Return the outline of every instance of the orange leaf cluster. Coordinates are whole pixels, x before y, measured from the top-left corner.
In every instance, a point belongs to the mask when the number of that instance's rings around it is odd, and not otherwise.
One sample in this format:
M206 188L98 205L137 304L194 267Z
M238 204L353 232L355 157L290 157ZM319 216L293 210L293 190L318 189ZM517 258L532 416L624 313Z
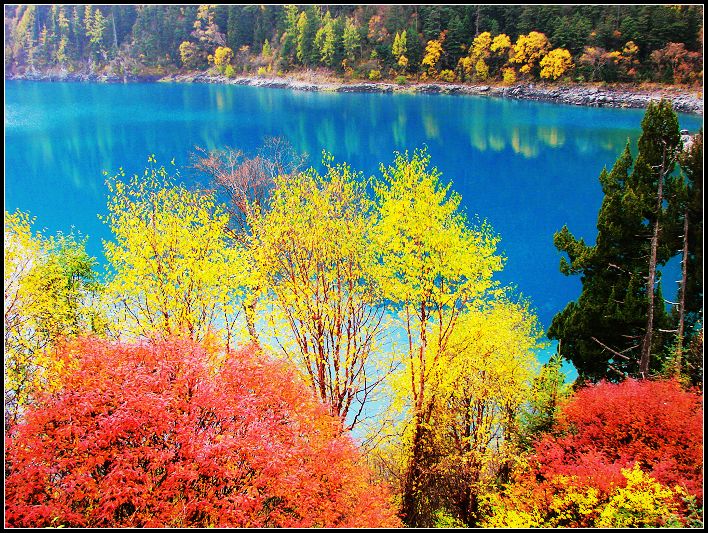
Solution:
M384 488L370 483L368 471L358 463L356 448L351 438L284 363L274 361L251 347L229 355L215 368L203 348L188 341L167 341L151 345L122 346L91 338L61 349L65 357L78 354L74 372L66 374L61 391L43 397L6 436L6 527L206 527L392 527L400 525Z

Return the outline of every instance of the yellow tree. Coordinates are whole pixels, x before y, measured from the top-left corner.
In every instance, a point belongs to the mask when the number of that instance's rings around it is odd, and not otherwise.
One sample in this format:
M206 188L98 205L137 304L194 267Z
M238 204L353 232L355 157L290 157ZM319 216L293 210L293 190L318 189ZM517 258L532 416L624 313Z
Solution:
M432 40L428 41L425 51L425 55L422 60L422 66L427 67L427 75L432 78L437 77L437 65L441 57L443 50L443 44L445 36L443 31L439 40Z
M541 70L540 75L541 78L549 78L553 80L557 79L574 67L570 52L565 49L559 48L551 51L540 61Z
M216 48L213 58L214 65L219 68L223 71L226 67L231 64L234 58L234 54L232 49L228 47L221 46Z
M459 209L461 197L440 183L440 174L436 168L429 168L429 155L424 151L415 151L411 158L408 153L396 155L393 165L381 168L382 178L375 186L380 215L374 230L373 241L378 260L377 273L383 296L400 315L406 336L407 389L411 424L408 463L403 483L402 511L408 524L418 524L417 502L422 473L422 460L425 453L424 439L435 405L430 383L438 373L451 335L464 308L493 288L492 274L502 268L502 258L495 254L498 239L487 222L471 228L464 214Z
M323 177L314 169L277 177L267 210L250 217L253 234L251 247L260 273L263 290L272 296L274 305L282 318L275 333L285 354L294 361L313 390L351 429L358 421L367 398L378 381L372 375L371 353L379 346L382 329L383 309L378 306L378 292L372 276L373 250L370 240L373 213L371 201L367 199L364 180L346 164L336 164L326 153L323 162L326 172ZM282 335L283 327L289 332L289 340Z
M394 41L392 47L392 54L396 60L398 65L401 66L404 71L408 64L408 60L405 54L407 53L407 33L405 29L401 34L397 33L395 34Z
M483 32L476 37L469 49L469 54L459 60L458 65L468 80L474 77L484 80L488 77L489 71L486 61L491 54L492 37L490 32Z
M113 232L114 241L104 241L105 255L113 272L106 291L115 303L114 328L120 336L154 339L179 336L199 341L218 331L224 332L221 338L228 349L234 334L237 304L247 275L241 247L228 239L224 231L230 217L216 204L213 194L187 191L163 166L157 168L154 156L148 158L150 165L142 175L134 175L126 182L120 180L126 176L122 170L106 183L109 189L108 214L104 219Z
M536 70L542 58L547 54L550 49L550 44L547 38L543 33L533 31L526 35L520 35L515 44L513 50L513 54L510 58L509 62L513 64L521 64L519 71L523 74L533 74Z
M430 457L425 459L429 479L424 483L428 498L436 509L443 509L458 517L468 526L477 526L482 516L480 504L483 497L493 491L496 482L509 474L513 458L517 455L516 442L518 419L522 406L527 399L536 364L535 350L540 347L541 331L527 304L498 299L477 306L462 315L438 366L433 386L434 406L430 424Z
M39 232L33 234L32 227L34 220L19 210L12 214L5 213L4 296L5 400L6 422L14 422L36 392L56 385L57 362L52 357L53 349L61 338L104 331L102 318L95 310L94 300L99 296L100 288L94 268L96 261L85 252L85 239L76 240L73 234L65 235L60 234L47 238Z

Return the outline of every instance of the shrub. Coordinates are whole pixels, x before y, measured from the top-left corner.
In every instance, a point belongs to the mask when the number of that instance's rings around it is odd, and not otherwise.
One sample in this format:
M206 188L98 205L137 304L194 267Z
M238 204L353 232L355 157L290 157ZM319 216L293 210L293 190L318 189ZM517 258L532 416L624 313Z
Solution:
M123 346L89 338L58 349L68 363L61 391L44 397L27 412L26 419L6 436L6 474L5 527L314 527L388 527L401 525L388 504L385 489L368 483L368 473L359 464L352 439L283 362L274 362L252 348L225 355L220 363L209 365L207 350L188 341L164 341L149 345Z
M407 77L404 75L400 75L396 77L395 82L400 85L406 85L408 82Z
M453 71L448 69L446 69L441 71L438 77L442 81L451 83L455 81L455 75Z
M369 73L368 78L373 81L377 81L381 79L381 75L380 70L374 69L372 69Z
M603 383L581 389L563 409L559 424L562 435L558 437L549 436L542 440L537 448L537 456L545 471L571 474L583 466L583 458L593 453L601 463L627 469L637 462L658 481L668 486L681 485L690 493L699 496L702 491L702 411L700 394L683 390L677 381L639 381L630 379L619 384Z
M260 66L257 71L257 75L262 77L267 75L267 68L263 66Z
M514 69L512 68L504 68L503 70L502 68L503 83L506 84L510 85L515 83L516 81L516 73Z
M702 396L696 392L683 390L677 381L645 381L627 380L619 384L602 383L582 389L563 407L553 434L544 435L536 444L526 468L516 473L515 479L493 506L496 510L488 526L497 527L518 525L522 516L530 525L544 525L552 527L635 527L639 525L655 526L692 520L690 501L702 506Z
M228 47L223 47L221 46L216 48L213 58L214 65L218 67L224 67L231 64L234 58L234 54L232 49Z
M235 77L235 70L233 66L231 65L227 65L224 70L224 74L227 78L231 78Z

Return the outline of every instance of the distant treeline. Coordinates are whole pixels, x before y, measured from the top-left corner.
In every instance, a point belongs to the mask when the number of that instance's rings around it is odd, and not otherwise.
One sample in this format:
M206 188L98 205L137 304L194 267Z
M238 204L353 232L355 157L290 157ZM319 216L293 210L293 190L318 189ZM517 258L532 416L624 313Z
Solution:
M323 67L349 78L410 77L448 81L470 81L531 79L687 83L699 82L702 77L702 34L703 6L699 5L478 6L474 5L429 6L261 5L117 5L113 6L71 5L5 5L5 69L10 75L59 67L72 71L98 71L117 74L166 73L181 68L200 70L214 66L227 74L284 72L305 68Z

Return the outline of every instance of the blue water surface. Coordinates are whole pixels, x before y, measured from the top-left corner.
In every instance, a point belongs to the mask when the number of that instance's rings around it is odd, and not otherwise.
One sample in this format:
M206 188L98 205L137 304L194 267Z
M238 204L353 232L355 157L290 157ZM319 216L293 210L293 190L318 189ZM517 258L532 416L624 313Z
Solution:
M519 292L531 300L545 329L555 314L580 295L580 279L563 276L558 269L560 255L553 245L553 234L565 224L577 236L594 243L597 215L603 197L597 176L604 166L611 167L628 140L635 154L644 110L591 108L485 97L440 95L319 93L225 85L152 83L108 84L5 81L5 210L28 210L48 232L77 230L89 236L88 251L103 263L102 240L111 238L109 230L96 216L107 212L103 170L114 173L122 166L128 173L143 172L149 154L155 154L159 163L168 164L173 158L187 184L198 179L187 167L195 145L210 149L228 145L249 152L260 146L266 136L283 136L299 151L310 154L310 164L318 164L323 148L367 175L378 174L379 163L392 163L395 152L427 146L433 163L460 194L469 218L487 219L501 236L501 249L508 259L498 279L505 284L515 284ZM701 116L679 115L680 126L696 132L702 123ZM664 294L671 300L673 283L665 282Z

